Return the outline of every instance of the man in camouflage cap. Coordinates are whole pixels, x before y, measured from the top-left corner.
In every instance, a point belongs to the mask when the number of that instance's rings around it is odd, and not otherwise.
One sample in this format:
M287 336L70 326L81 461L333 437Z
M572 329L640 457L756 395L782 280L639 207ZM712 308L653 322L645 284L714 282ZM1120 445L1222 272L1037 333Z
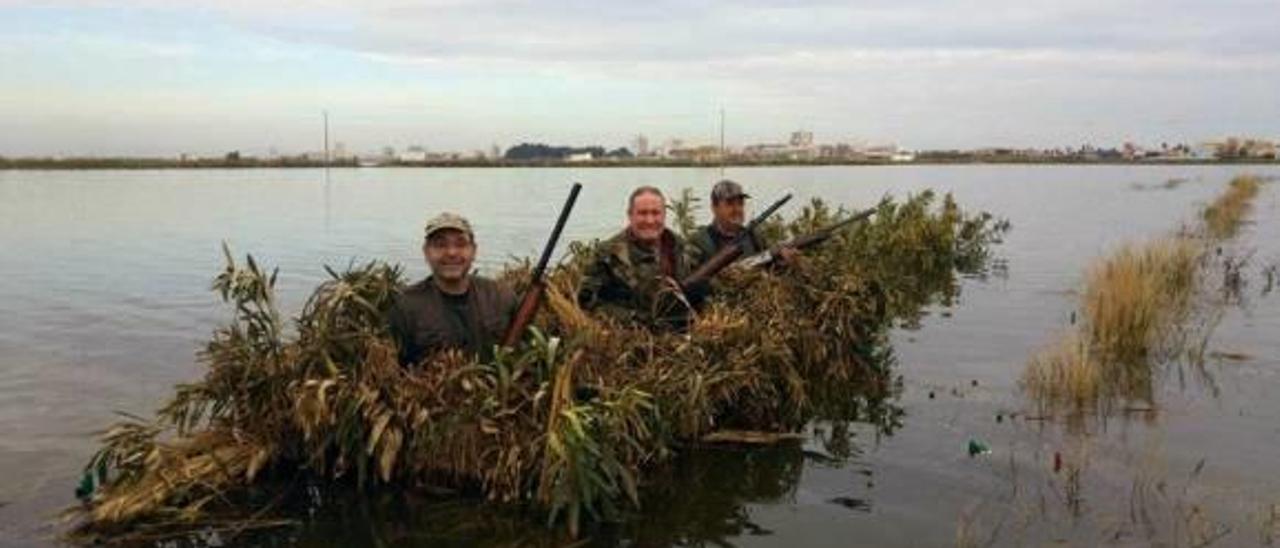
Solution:
M687 261L690 269L695 270L722 249L736 240L745 228L745 201L750 197L737 182L725 179L718 182L714 185L710 195L713 218L712 222L697 229L689 238ZM748 257L768 249L764 240L757 234L753 232L745 235L743 257ZM794 248L783 247L770 251L784 263L793 260L798 253Z
M471 225L465 218L453 213L442 213L427 222L422 250L431 272L430 276L401 290L396 297L390 318L391 329L400 344L400 361L406 365L417 365L424 359L442 350L457 349L484 361L492 358L494 345L498 343L511 320L516 304L512 290L495 281L472 273L472 265L477 249Z
M598 245L585 272L578 296L578 302L584 309L601 311L622 322L635 322L652 327L680 329L687 325L691 305L696 303L698 295L686 295L676 282L689 273L685 260L684 242L665 226L666 200L660 189L643 185L633 191L628 202L628 227Z

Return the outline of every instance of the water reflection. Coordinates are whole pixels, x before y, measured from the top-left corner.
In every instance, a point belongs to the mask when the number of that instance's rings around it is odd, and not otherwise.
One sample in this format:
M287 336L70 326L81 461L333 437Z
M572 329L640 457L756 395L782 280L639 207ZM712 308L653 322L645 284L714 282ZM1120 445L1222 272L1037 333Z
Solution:
M753 518L752 506L793 503L807 464L817 461L830 466L844 461L839 458L790 444L770 447L703 447L692 450L652 472L643 489L640 508L607 522L596 522L583 532L582 546L729 546L738 537L771 535L770 528ZM236 537L235 544L258 546L425 546L448 545L489 546L561 546L572 542L557 530L543 525L543 514L516 507L491 504L472 499L438 498L404 492L360 496L330 492L310 502L312 517L293 526ZM865 513L870 507L870 500L842 495L829 502ZM209 546L197 535L186 539L189 546ZM296 509L288 513L306 516Z
M472 545L476 546L731 546L736 538L772 535L770 526L756 518L756 508L795 504L807 468L852 468L870 484L871 470L862 462L867 442L856 438L859 432L873 433L876 439L895 433L905 413L896 403L897 391L872 397L860 396L857 404L844 408L845 420L817 420L806 429L806 439L772 445L721 444L687 446L677 458L646 471L639 507L627 507L621 514L589 523L578 540L567 538L562 528L545 524L545 513L529 506L486 502L474 494L417 490L382 489L361 493L347 481L328 485L312 479L258 487L236 506L248 515L215 515L210 523L230 524L196 530L175 530L178 536L166 536L163 530L137 536L134 545L174 548L207 548L217 546L315 546L319 547ZM830 496L824 502L863 516L874 509L869 490Z

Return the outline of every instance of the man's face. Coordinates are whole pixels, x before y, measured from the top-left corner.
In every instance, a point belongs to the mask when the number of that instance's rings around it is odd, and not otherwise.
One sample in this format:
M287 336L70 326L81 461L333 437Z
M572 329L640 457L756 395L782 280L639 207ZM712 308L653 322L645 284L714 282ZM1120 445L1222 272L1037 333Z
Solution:
M460 230L449 229L435 231L426 241L423 247L424 255L433 275L447 282L457 281L466 277L470 271L476 251L476 246L469 236Z
M635 197L628 212L629 228L634 237L642 241L650 242L657 241L662 235L665 225L665 201L661 196L650 193L645 193Z
M712 210L715 221L718 225L727 226L742 226L745 221L745 200L741 197L737 197L718 201L712 204Z

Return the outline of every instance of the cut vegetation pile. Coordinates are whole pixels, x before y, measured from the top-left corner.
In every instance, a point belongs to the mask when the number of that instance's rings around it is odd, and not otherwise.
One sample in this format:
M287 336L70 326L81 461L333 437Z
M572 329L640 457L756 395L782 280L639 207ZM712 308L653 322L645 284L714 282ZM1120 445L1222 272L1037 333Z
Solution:
M87 470L100 484L81 509L80 538L119 539L198 526L215 513L237 509L252 486L273 479L344 480L357 490L381 486L444 488L500 501L529 503L575 536L584 519L606 515L635 499L647 466L673 456L683 445L729 429L793 433L814 418L857 418L896 393L890 352L883 342L888 325L916 317L923 305L957 295L956 273L980 271L1007 224L961 212L951 198L925 193L898 203L885 198L871 222L854 225L780 274L735 270L717 281L721 292L696 319L688 335L655 333L594 318L573 304L583 258L576 253L551 275L547 303L521 347L498 352L492 363L478 363L448 352L413 370L400 367L383 319L395 290L404 282L400 270L377 262L339 273L316 289L289 331L276 308L273 291L275 277L251 260L237 264L230 255L213 288L236 310L233 322L217 331L199 356L208 371L202 380L182 386L152 421L129 419L111 428ZM777 235L806 233L848 215L816 201L794 220L767 227ZM525 281L526 266L505 271L509 280Z
M1221 241L1235 234L1261 185L1257 177L1243 176L1233 179L1225 192L1201 212L1202 224L1176 235L1124 246L1092 265L1086 274L1079 304L1081 319L1077 329L1034 357L1023 374L1022 385L1042 406L1065 407L1074 411L1090 410L1119 398L1151 401L1151 379L1156 366L1170 355L1180 333L1180 326L1189 314L1209 252Z

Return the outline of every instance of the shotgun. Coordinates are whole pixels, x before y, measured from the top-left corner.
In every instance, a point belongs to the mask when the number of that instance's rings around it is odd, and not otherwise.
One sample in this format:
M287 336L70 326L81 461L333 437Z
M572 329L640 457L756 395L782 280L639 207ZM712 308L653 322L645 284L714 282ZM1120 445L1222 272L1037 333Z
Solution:
M530 285L523 297L520 305L502 339L502 345L509 348L515 346L539 309L546 286L545 276L547 267L559 238L570 213L574 206L582 185L575 182L572 187L567 199L561 210L553 230L538 262L532 272Z
M703 285L718 273L742 256L744 252L744 246L753 231L784 204L793 197L789 192L760 214L751 220L731 243L722 248L695 271L679 282L686 289Z
M876 212L878 208L870 208L841 221L807 234L790 239L778 245L775 249L790 248L801 250L813 247L824 242L833 236L840 230L856 222L864 220ZM756 254L741 261L740 265L747 268L767 267L775 262L777 258L774 250L768 250Z

